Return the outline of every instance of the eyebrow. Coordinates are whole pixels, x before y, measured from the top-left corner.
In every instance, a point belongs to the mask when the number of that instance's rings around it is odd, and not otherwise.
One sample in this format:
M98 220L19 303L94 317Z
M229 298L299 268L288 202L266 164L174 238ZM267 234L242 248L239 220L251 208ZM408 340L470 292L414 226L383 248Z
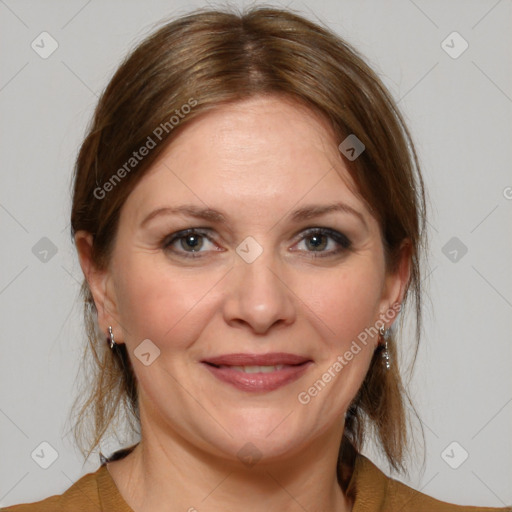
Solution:
M155 209L144 218L139 226L142 228L153 219L160 216L179 215L183 215L220 224L228 224L227 216L218 210L188 204L175 207L163 207ZM322 205L308 205L296 210L288 216L292 222L298 222L314 218L334 212L340 212L350 214L356 217L367 227L365 219L362 213L345 203L339 202L335 203Z

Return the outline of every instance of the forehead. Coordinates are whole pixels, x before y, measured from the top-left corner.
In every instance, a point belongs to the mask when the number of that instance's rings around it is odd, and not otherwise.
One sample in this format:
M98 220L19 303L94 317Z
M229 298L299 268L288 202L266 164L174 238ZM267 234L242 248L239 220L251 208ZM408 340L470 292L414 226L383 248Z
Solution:
M301 202L342 200L360 209L364 208L348 170L339 153L336 136L326 120L297 102L279 97L257 97L219 107L196 118L176 137L134 189L127 200L128 207L137 218L151 206L157 206L161 203L173 204L184 200L210 206L248 208L250 204L261 210L286 209Z

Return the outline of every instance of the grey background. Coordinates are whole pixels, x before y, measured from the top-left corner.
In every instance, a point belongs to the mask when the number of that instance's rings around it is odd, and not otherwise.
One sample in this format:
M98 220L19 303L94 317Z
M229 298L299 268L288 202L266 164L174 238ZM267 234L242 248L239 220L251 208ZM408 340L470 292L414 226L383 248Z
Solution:
M512 245L512 174L510 170L512 131L512 60L511 1L454 1L396 0L390 1L320 0L266 3L292 7L314 20L320 19L359 49L382 77L405 114L417 145L429 193L431 252L424 283L428 286L431 306L426 302L425 331L410 389L425 428L427 461L423 472L418 464L407 479L396 477L422 492L453 503L496 506L512 503L512 383L511 379ZM163 18L180 15L205 2L163 1L0 1L0 116L1 185L0 189L1 253L0 301L1 341L0 378L0 506L35 501L64 491L82 475L99 467L99 457L93 457L84 465L72 442L68 414L76 388L75 378L84 337L78 291L82 275L69 234L70 180L75 155L98 95L127 51ZM34 462L30 454L45 440L58 451L58 459L46 470ZM49 32L60 46L45 60L30 47L43 30ZM440 45L455 30L470 44L467 50L455 60ZM458 469L452 469L441 454L454 440L470 455ZM386 471L381 458L370 444L364 451ZM47 237L58 252L41 253L48 244ZM115 440L104 445L106 453L118 446ZM449 455L456 460L463 452L457 447ZM460 50L460 40L449 44Z

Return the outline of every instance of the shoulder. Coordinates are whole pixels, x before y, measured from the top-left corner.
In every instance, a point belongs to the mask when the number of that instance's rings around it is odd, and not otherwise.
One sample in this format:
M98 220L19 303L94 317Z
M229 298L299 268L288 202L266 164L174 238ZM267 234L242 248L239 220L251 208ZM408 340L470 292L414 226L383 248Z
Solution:
M52 496L37 502L14 505L0 509L1 512L55 512L75 510L86 510L89 512L99 512L103 510L99 492L99 483L106 470L106 466L101 466L97 471L89 473L83 476L70 487L62 494Z
M95 472L91 472L83 476L62 494L52 496L38 502L21 504L0 508L0 512L69 512L73 510L92 512L134 512L123 499L118 490L107 468L105 463L122 458L132 451L137 444L128 447L120 449L108 458L100 454L101 465Z
M389 504L390 502L389 510L413 510L417 512L492 512L503 511L512 512L512 507L497 508L489 507L481 507L466 505L457 505L438 500L420 492L396 480L389 478L388 486Z
M436 499L420 492L384 474L371 460L358 453L353 477L350 482L350 487L355 496L355 500L353 512L390 512L400 510L406 512L410 511L419 512L512 512L512 507L498 508L451 504Z

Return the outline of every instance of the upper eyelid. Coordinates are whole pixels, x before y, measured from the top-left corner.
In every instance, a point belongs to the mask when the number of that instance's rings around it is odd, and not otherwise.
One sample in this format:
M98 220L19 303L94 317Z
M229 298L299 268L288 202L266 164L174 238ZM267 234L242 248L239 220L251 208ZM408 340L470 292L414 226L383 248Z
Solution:
M216 231L214 228L208 227L190 227L172 232L165 237L166 239L177 238L184 236L191 233L195 233L203 235L207 237L209 236L209 234ZM339 229L325 226L316 225L302 228L296 231L292 237L293 239L299 235L312 231L324 231L328 232L337 233L344 236L349 240L349 238L344 231Z

